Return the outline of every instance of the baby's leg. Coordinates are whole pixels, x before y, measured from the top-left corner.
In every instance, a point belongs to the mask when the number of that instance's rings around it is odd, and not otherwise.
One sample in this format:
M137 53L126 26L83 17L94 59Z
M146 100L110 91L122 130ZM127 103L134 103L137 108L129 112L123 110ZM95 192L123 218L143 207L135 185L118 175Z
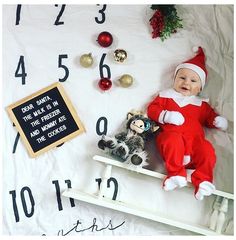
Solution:
M185 150L184 147L184 143L182 135L178 133L174 132L168 133L170 132L163 132L158 135L157 140L157 146L164 161L165 161L165 165L167 173L167 177L164 182L163 186L165 190L169 191L174 189L177 187L182 187L186 186L187 183L186 178L186 172L185 168L183 164L183 159Z
M205 197L203 196L208 196L212 194L216 187L212 184L213 180L213 170L215 165L216 159L215 152L213 147L211 143L204 139L200 140L202 141L198 141L198 144L194 144L193 147L193 152L192 159L193 163L195 166L196 170L192 173L191 178L192 182L195 187L195 195L197 199L201 200Z

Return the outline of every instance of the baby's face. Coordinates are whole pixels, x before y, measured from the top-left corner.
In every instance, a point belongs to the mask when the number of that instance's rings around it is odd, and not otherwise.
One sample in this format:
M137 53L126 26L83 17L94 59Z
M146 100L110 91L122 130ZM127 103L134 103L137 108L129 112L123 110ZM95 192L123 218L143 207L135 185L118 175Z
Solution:
M201 90L201 81L197 73L190 69L184 68L180 68L182 69L179 69L175 77L174 85L174 89L178 92L185 96L187 96L198 95L198 94Z

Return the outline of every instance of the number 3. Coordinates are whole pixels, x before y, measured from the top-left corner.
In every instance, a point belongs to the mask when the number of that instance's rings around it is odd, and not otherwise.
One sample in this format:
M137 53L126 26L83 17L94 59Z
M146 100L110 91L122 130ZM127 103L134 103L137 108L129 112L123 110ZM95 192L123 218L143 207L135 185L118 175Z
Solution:
M102 18L101 19L100 21L97 16L96 18L95 16L95 21L99 24L101 24L105 22L105 15L104 11L106 10L106 4L104 4L102 10L101 8L98 12L100 13Z

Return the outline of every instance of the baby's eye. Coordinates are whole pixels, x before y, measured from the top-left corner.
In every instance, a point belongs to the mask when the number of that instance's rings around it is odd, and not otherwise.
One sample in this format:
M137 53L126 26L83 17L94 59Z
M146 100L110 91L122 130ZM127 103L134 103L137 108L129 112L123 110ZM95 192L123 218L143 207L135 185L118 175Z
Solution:
M191 82L198 82L194 79L192 79Z
M179 78L185 80L185 77L181 77Z

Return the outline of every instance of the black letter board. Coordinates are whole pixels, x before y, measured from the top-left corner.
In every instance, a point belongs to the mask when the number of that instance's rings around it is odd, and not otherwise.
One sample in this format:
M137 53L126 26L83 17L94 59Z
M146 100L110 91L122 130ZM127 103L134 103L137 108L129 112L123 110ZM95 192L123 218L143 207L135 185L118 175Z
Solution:
M55 83L7 107L8 112L19 133L25 144L30 156L35 157L44 152L72 138L85 131L85 130L75 110L60 83Z

